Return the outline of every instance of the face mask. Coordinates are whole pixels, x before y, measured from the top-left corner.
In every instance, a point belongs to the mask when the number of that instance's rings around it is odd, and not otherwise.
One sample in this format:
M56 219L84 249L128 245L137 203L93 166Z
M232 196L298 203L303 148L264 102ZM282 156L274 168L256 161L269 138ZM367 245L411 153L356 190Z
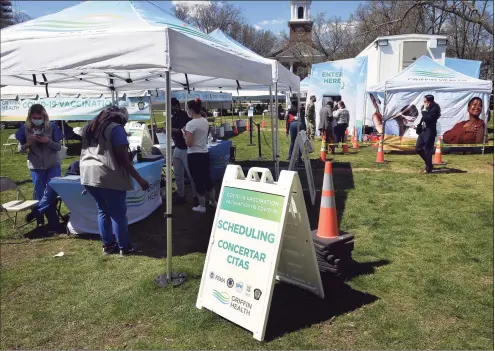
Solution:
M32 122L34 125L38 127L43 125L44 124L44 120L42 119L33 119Z

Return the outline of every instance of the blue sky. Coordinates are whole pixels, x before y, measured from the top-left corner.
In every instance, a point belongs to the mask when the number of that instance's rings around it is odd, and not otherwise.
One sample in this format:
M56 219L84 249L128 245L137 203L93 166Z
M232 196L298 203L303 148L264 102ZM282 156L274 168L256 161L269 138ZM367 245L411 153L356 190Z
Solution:
M290 10L289 1L229 1L242 9L244 16L250 24L265 29L271 30L277 33L281 30L288 30L287 23L290 17ZM60 11L65 8L78 4L81 1L13 1L14 5L18 10L23 11L33 18ZM326 12L328 16L340 16L345 20L358 6L361 1L313 1L311 8L311 14L314 15L321 12ZM169 10L172 6L172 1L155 1L155 3L166 10ZM192 3L195 1L187 1L187 3Z

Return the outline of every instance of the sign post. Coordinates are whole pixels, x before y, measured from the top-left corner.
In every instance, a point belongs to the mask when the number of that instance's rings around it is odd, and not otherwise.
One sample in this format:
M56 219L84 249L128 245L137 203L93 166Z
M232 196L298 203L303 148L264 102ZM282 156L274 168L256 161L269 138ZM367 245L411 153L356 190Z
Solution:
M248 116L249 130L250 136L249 134L250 140L248 146L252 146L256 145L253 142L253 130L252 132L253 126L254 109L251 105L248 110Z
M229 165L225 174L213 226L196 306L200 309L204 307L253 332L254 338L261 341L264 339L275 279L292 284L312 292L323 298L324 294L300 182L296 172L282 170L278 183L274 182L271 172L264 168L251 168L246 177L240 166Z
M303 130L299 132L296 138L288 169L290 171L295 170L296 166L296 163L300 153L302 153L302 158L304 161L308 185L308 189L310 194L311 200L312 205L315 206L316 195L316 191L315 187L313 174L309 156L309 150L310 142L307 137L306 131Z

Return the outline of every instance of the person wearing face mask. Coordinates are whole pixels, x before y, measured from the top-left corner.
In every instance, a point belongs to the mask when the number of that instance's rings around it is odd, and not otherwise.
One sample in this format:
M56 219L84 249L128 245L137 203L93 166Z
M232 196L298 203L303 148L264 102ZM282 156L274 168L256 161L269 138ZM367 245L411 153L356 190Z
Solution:
M421 111L422 115L422 118L416 129L418 136L416 144L416 151L425 162L425 168L421 173L431 173L433 169L432 156L437 131L436 126L437 122L441 115L441 110L439 105L434 100L434 95L426 95L424 98L424 104Z
M128 229L126 198L126 192L133 189L132 176L145 192L149 187L148 182L140 176L132 164L129 156L127 135L124 128L128 118L127 109L113 106L104 110L96 117L83 127L82 134L82 147L80 165L81 183L96 202L98 210L98 226L103 245L104 254L110 254L116 252L119 248L121 256L134 252ZM116 245L114 241L114 233L117 241Z
M188 111L193 119L188 122L183 130L184 132L186 145L188 146L188 163L192 177L195 183L199 206L193 207L193 211L201 213L206 213L206 195L208 196L209 206L216 207L215 189L210 177L210 164L208 148L208 141L209 125L207 120L201 116L201 100L198 98L187 103Z
M483 142L485 127L484 121L480 119L483 107L482 99L478 97L474 97L468 101L467 110L470 118L466 121L462 121L458 123L450 130L444 133L443 138L444 142L448 144L479 144Z
M171 109L172 115L171 119L172 123L172 138L175 144L175 148L173 154L173 163L175 179L176 179L177 191L178 196L173 200L177 204L185 204L185 194L184 175L186 171L191 183L193 198L196 198L196 192L194 183L189 169L187 157L188 149L183 135L182 130L191 119L187 113L180 109L180 103L176 98L172 98L171 101L172 108Z
M19 152L27 153L27 164L30 171L34 189L33 198L39 201L38 206L31 211L26 217L26 222L30 222L36 218L40 225L43 221L43 215L46 216L48 223L48 231L51 232L63 231L59 226L59 220L56 209L57 194L48 184L52 178L61 176L61 160L58 152L61 148L60 141L63 136L61 131L54 122L50 122L49 117L44 107L40 104L35 104L30 107L25 124L20 127L14 136L19 142Z

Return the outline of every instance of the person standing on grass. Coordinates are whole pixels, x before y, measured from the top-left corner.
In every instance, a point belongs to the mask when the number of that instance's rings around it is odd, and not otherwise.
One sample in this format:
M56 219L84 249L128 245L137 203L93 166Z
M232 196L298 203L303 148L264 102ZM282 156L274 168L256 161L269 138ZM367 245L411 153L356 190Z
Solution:
M417 132L418 136L416 144L416 150L417 152L425 162L425 169L420 173L431 173L433 169L432 158L434 144L437 132L436 126L437 122L441 115L441 110L439 105L434 100L434 95L426 95L424 98L424 104L421 113L422 113L422 117L421 121L417 127Z
M49 117L44 107L40 104L35 104L30 107L26 121L16 132L15 136L19 143L19 152L27 153L27 163L31 176L34 188L34 199L39 201L38 206L26 215L25 222L30 222L36 219L39 224L43 223L43 214L48 219L48 232L56 232L62 230L59 225L59 219L56 210L57 194L49 185L50 180L61 175L61 160L58 152L61 150L60 140L63 136L61 131L54 122L50 122Z
M308 120L308 136L309 140L313 140L315 136L316 124L315 117L316 119L315 112L315 106L316 98L314 95L310 97L310 100L307 107L306 116Z
M338 109L333 112L333 116L336 122L336 126L334 128L335 133L337 140L336 139L337 146L340 142L342 144L342 148L345 142L345 133L348 127L350 117L349 112L346 108L344 101L339 101L337 104Z
M297 117L297 110L296 106L292 106L288 113L286 124L286 135L289 136L290 134L290 144L288 156L288 160L290 161L293 151L296 139L299 131L302 130L307 130L303 119ZM298 159L299 164L301 160L301 152L299 152Z
M187 103L188 113L192 120L187 123L184 129L185 141L188 148L188 163L193 180L195 183L199 206L193 207L193 211L201 213L206 213L206 198L205 194L208 196L209 206L216 207L215 189L210 177L210 164L207 140L209 131L209 125L207 120L201 116L201 100L198 98Z
M180 102L175 98L171 98L172 126L172 137L175 144L175 148L173 154L173 164L178 196L173 200L177 204L185 204L185 189L184 176L186 171L188 176L188 177L191 182L191 186L193 198L196 198L196 194L195 185L192 178L188 164L187 156L188 154L188 149L183 135L182 130L191 119L185 111L180 109Z
M98 210L98 222L99 232L102 239L104 255L116 252L119 248L121 256L135 252L131 244L126 213L127 209L126 202L126 192L133 189L133 182L131 177L135 179L144 191L149 188L148 182L140 176L132 164L129 156L127 135L124 128L129 116L126 109L113 106L104 110L96 117L83 127L82 134L82 147L80 165L81 183L87 191L95 199ZM114 233L118 243L114 242Z
M320 111L320 116L319 129L323 139L324 136L327 144L330 145L331 153L333 156L335 153L335 128L336 124L332 114L333 106L333 101L328 101L325 106L324 105Z

